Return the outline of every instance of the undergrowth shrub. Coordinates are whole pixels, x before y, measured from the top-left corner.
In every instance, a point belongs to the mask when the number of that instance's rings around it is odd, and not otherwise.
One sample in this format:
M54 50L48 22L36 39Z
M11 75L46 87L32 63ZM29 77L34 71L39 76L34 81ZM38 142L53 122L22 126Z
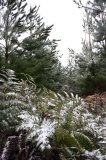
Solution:
M77 96L78 95L74 96L71 92L71 97L65 92L61 95L45 88L41 91L36 89L36 86L33 80L29 75L25 75L26 80L18 80L15 76L14 72L10 70L6 70L1 72L0 77L0 89L1 87L0 94L1 103L0 110L0 132L7 134L11 132L10 137L12 134L13 129L15 131L14 136L18 139L17 144L18 148L16 154L14 149L12 153L20 159L22 159L18 157L24 157L22 160L26 159L31 160L35 158L39 157L46 160L50 159L50 160L54 157L61 160L64 158L77 157L75 156L85 154L86 150L90 152L98 147L99 148L98 143L97 145L98 140L98 136L101 136L101 126L102 124L101 119L101 115L97 116L89 111L87 106L82 99ZM7 145L11 139L8 138L6 143L6 140L0 142L4 148L4 150L2 146L1 160L7 160L11 159L11 156L3 159L2 157L9 152ZM26 132L24 139L23 147L20 147L20 132L24 131ZM22 148L23 152L19 149ZM16 143L13 141L14 145Z

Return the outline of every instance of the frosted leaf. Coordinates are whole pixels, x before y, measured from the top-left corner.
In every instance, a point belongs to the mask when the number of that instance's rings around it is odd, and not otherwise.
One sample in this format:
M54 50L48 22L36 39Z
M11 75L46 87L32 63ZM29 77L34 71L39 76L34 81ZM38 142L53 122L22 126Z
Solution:
M79 101L79 98L77 93L75 97L77 102Z
M95 158L99 160L103 160L106 159L106 155L102 155L100 151L99 152L99 148L98 150L94 150L90 152L89 151L85 151L85 155L86 155L91 158Z
M10 69L6 70L8 71L9 75L14 75L15 73L16 72Z
M58 97L63 101L64 101L64 98L61 94L57 93Z
M31 129L34 125L34 124L36 121L36 119L34 115L31 115L27 112L25 111L21 113L18 117L22 119L23 119L23 121L20 128L29 129Z
M37 142L37 145L40 145L40 147L43 151L45 148L50 148L49 139L51 137L52 137L55 131L56 122L52 122L51 120L47 119L48 120L44 119L39 129L37 134L38 136L37 140L36 138Z
M8 126L8 125L7 121L3 120L2 119L2 123L6 126Z
M54 103L50 102L48 102L48 106L55 107L56 105Z
M69 108L65 107L60 111L60 115L61 117L65 116L68 110L68 109Z
M0 83L4 83L5 82L3 78L2 80L0 77Z
M64 91L65 96L68 98L69 98L69 97L68 93Z
M9 85L18 85L18 83L17 82L9 81L6 83Z
M57 100L58 97L54 91L54 96Z
M5 95L10 96L18 96L18 94L14 92L9 92Z
M35 106L33 106L32 109L33 112L37 111L36 110Z
M74 98L74 94L72 93L71 92L71 97Z
M67 103L68 108L69 107L73 107L74 102L72 101L71 101Z

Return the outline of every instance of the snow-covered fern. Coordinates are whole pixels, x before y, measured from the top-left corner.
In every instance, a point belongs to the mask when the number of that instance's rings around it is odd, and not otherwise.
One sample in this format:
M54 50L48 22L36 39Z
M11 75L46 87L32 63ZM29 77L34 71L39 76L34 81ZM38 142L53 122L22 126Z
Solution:
M57 93L57 94L44 88L44 91L41 93L36 91L36 86L33 80L30 76L26 75L26 80L19 81L15 76L14 72L10 70L6 70L1 72L0 77L0 101L1 99L0 108L0 126L2 130L9 130L17 128L17 130L24 129L27 133L27 138L34 143L42 150L53 148L52 144L59 146L59 148L64 148L64 146L69 147L75 147L79 150L82 151L84 148L87 149L88 145L93 147L92 141L92 137L87 134L86 135L87 131L91 132L95 138L99 134L100 126L100 121L101 117L96 117L88 110L86 105L80 97L72 95L71 93L71 97L64 91L65 96L63 96ZM52 143L50 142L52 138Z
M2 131L10 131L15 129L19 124L20 121L21 123L21 118L19 116L22 111L26 110L31 109L32 105L31 101L29 97L30 93L31 93L29 88L28 85L26 85L25 81L19 81L16 77L14 71L12 70L6 69L8 70L2 70L0 73L0 127Z
M52 148L50 140L51 136L55 144L55 138L57 134L58 136L58 130L62 131L61 132L59 136L60 140L65 133L67 137L68 135L68 143L73 138L74 141L79 145L78 149L86 148L85 145L78 140L78 142L74 135L73 137L71 134L79 135L78 139L79 137L85 140L86 144L93 146L91 141L89 137L88 138L86 134L84 137L84 133L80 133L80 131L86 129L87 125L88 125L87 118L90 117L90 113L84 108L84 103L82 99L81 99L77 96L74 97L73 93L71 97L67 96L66 98L62 96L51 91L48 91L44 89L44 92L36 97L35 106L36 107L32 107L32 110L28 112L29 111L26 111L22 112L20 116L23 120L20 127L26 129L28 132L28 139L33 139L33 142L36 142L37 146L39 146L42 151L46 148ZM64 142L63 146L68 144L66 144ZM80 147L80 142L81 144L81 146ZM79 123L81 122L82 124ZM82 128L79 127L84 127Z

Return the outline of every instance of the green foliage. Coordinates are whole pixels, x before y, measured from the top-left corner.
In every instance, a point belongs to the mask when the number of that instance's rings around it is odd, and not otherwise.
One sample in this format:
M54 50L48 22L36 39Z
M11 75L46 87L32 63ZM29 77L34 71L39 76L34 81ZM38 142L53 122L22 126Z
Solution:
M11 69L16 71L18 77L20 77L20 73L24 73L33 76L37 86L41 88L46 87L53 90L58 90L58 85L57 85L61 79L62 72L59 72L59 70L58 51L56 50L57 44L57 40L54 39L52 40L49 38L53 25L49 26L45 26L44 22L42 22L42 19L38 13L39 7L36 6L32 7L27 6L26 0L11 1L13 2L8 4L8 0L6 0L6 1L0 4L0 13L1 11L0 18L1 19L0 26L0 47L1 59L0 64L1 68L4 66ZM59 76L60 73L60 78Z
M19 48L19 39L21 36L26 30L25 17L26 17L25 13L25 9L27 4L24 0L14 1L13 0L10 4L8 0L1 2L0 5L0 20L1 18L0 25L0 50L2 57L3 55L4 65L6 66L8 64L10 55L12 55L14 51L15 51L18 46Z
M76 91L82 95L87 95L92 94L96 92L102 92L106 90L106 80L105 82L106 76L106 36L105 38L106 32L105 28L106 24L106 14L105 10L106 6L106 2L104 1L97 1L93 0L95 1L87 1L87 5L85 7L81 1L74 1L76 2L78 6L83 7L85 11L84 13L83 26L85 34L85 38L82 43L83 47L82 48L82 52L81 54L77 54L75 58L75 62L77 67L73 72L76 72L72 74L75 76L75 83L78 89Z
M87 136L82 133L76 132L74 135L77 140L80 144L81 146L87 150L92 150L93 148L93 144L90 138L87 137L89 136Z
M18 81L14 75L13 71L9 70L7 71L2 71L0 74L0 102L1 100L0 105L0 127L2 131L4 131L14 129L15 126L18 125L19 118L17 116L19 113L19 111L22 106L21 106L23 102L21 99L23 98L21 97L19 92L18 92L20 85L19 86Z
M2 70L0 73L0 127L2 131L6 133L7 132L15 131L16 127L18 126L21 121L21 118L19 118L20 112L21 112L26 109L30 108L31 104L28 98L28 94L30 94L30 92L28 90L28 86L25 85L25 82L21 81L19 81L16 77L14 73L14 71L7 69L9 70Z
M39 155L45 159L47 154L50 157L52 157L54 153L55 149L59 158L62 156L66 158L74 157L82 154L87 150L92 151L98 143L94 140L100 135L98 128L100 127L100 123L99 119L101 119L100 115L96 118L94 114L89 112L88 108L81 98L76 95L71 94L71 98L65 91L63 96L45 88L42 90L37 90L34 81L32 77L28 75L24 75L26 79L20 81L16 78L12 70L3 70L0 75L0 90L1 88L0 95L1 102L0 109L0 133L8 134L8 133L12 134L12 131L18 131L16 138L22 138L19 135L21 131L25 131L24 139L29 142L28 145L31 151L35 156L39 150ZM0 143L3 144L5 143L2 140ZM13 137L7 139L12 140ZM94 129L92 126L93 123ZM8 143L4 144L7 145ZM29 153L30 151L26 152ZM31 149L30 147L31 143ZM8 151L8 146L7 149Z
M46 48L48 47L52 49L51 46L55 45L54 47L56 48L57 43L56 45L55 42L54 41L50 42L47 40L48 41L47 44L41 40L40 40L41 42L39 46L36 46L38 42L38 40L34 38L30 37L24 40L22 45L24 52L24 54L20 56L18 54L16 57L12 57L11 62L9 66L16 71L19 76L19 73L25 73L31 75L34 79L38 87L44 87L44 86L49 88L54 89L53 85L55 85L55 76L57 72L56 67L58 70L58 60L55 54L56 54L56 51L54 50L50 50ZM33 46L33 47L30 45L29 40ZM46 42L46 39L45 40ZM28 47L25 47L26 46Z
M45 135L47 134L46 130L51 126L52 128L50 132L52 133L52 129L54 133L52 136L52 139L50 136L50 140L49 142L51 147L57 146L55 147L60 148L64 151L64 147L69 147L71 151L71 147L74 147L80 152L84 151L84 149L91 149L92 151L93 146L92 142L88 136L84 134L76 131L82 127L80 125L78 129L77 127L79 122L80 115L78 118L75 113L79 111L75 111L78 106L79 104L80 106L81 100L77 98L79 97L72 97L71 102L69 97L67 94L67 98L65 98L62 96L58 94L57 95L53 92L45 90L44 90L42 94L38 95L35 102L37 107L33 113L32 112L25 113L25 114L22 125L21 127L29 128L28 130L29 136L27 137L32 138L36 142L37 130L40 126L40 133L42 133L42 136L39 135L37 139L38 140L42 139L41 137L43 136L43 141L41 144L41 150L43 146L42 145L45 145L44 141L45 142L43 134ZM31 128L30 127L27 123L31 120L32 121ZM88 124L83 121L82 120L83 126L83 128ZM36 121L36 116L40 118ZM46 136L46 139L49 135L49 130L48 132L48 136ZM51 125L47 127L46 124ZM34 114L34 117L30 115ZM48 147L48 145L46 144L47 149ZM44 131L43 129L44 126Z
M69 132L69 131L62 128L57 128L56 132L55 135L56 133L55 138L55 142L57 147L65 147L66 146L72 148L70 147L75 147L79 149L80 151L81 149L81 147L79 143L75 137L74 138L74 134L70 133Z

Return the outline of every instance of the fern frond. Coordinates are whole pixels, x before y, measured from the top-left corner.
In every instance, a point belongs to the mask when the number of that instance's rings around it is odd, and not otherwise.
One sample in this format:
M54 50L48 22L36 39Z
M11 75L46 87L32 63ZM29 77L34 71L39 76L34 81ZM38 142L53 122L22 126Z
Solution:
M27 109L29 108L31 104L29 100L28 102L27 94L26 94L22 84L16 77L14 71L8 69L6 70L1 71L0 78L0 79L2 82L0 85L0 126L1 130L6 131L8 131L12 129L15 129L18 124L19 124L21 119L18 117L22 111L22 110ZM22 91L23 89L23 93Z
M83 148L87 150L92 150L93 148L94 147L92 142L90 138L84 134L80 132L74 132L74 136L82 147Z
M79 149L80 151L82 149L79 142L78 142L73 133L70 134L69 131L66 130L62 128L58 128L55 133L55 141L57 146L60 147L66 146L69 147L75 147Z

